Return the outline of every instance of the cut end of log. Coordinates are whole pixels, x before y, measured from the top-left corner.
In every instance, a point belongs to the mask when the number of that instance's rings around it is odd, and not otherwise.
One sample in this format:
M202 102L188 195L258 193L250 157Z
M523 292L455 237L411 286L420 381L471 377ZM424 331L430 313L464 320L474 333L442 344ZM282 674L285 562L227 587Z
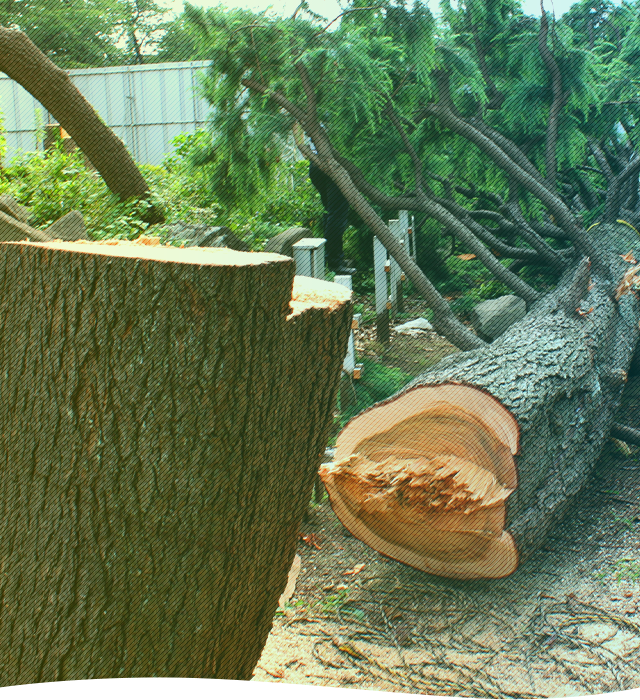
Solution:
M377 405L350 421L337 439L335 463L321 467L321 475L336 515L353 535L383 554L427 573L459 579L498 578L510 575L518 567L518 553L512 536L504 530L507 499L517 486L517 473L513 456L518 452L519 428L514 416L495 398L483 390L469 385L447 383L414 388L389 401Z
M331 312L351 299L353 293L348 288L340 284L304 276L294 276L291 306L292 312L288 318L292 318L310 307L321 308Z

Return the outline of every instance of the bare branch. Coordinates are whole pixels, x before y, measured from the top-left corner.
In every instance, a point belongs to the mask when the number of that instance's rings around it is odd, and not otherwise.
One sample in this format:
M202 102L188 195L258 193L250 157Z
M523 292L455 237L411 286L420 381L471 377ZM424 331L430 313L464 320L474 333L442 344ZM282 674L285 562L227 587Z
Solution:
M615 176L604 153L595 139L587 137L590 148L595 159L603 174L607 180L611 180Z
M353 8L346 10L341 13L330 22L315 35L314 34L314 38L318 36L327 31L330 26L343 16L351 13L360 11L382 9L383 5L376 5L378 6L361 7Z
M606 175L605 174L602 170L588 166L583 165L579 165L577 166L573 166L577 169L584 170L582 171L588 172L592 172L600 175L604 177Z
M640 170L640 155L636 155L626 166L620 173L612 178L607 189L605 212L603 217L603 221L613 223L617 219L622 201L622 191L624 183L630 178L636 176Z
M558 132L558 125L560 113L565 103L565 97L562 90L562 78L561 73L553 55L547 44L548 28L548 22L542 0L540 0L541 13L541 22L538 40L539 52L544 63L552 78L552 93L553 97L547 127L545 161L545 172L547 185L554 192L556 187L557 161L556 155Z
M600 252L597 248L591 236L579 227L571 211L558 196L516 163L494 142L470 124L455 114L444 105L430 103L423 108L435 116L446 126L475 144L497 164L533 194L549 209L565 232L565 237L573 241L585 255L590 257L594 265L598 265L601 261Z

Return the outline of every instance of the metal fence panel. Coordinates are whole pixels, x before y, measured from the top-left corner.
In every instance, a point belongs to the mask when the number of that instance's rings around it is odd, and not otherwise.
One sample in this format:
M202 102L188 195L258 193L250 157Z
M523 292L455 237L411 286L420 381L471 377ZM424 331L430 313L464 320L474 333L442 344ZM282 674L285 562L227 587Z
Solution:
M173 150L171 140L180 133L190 133L204 126L210 109L208 102L198 94L197 74L209 65L210 61L194 61L126 66L73 69L68 71L72 81L104 121L124 142L132 156L139 163L160 165L164 157ZM0 72L0 111L3 115L7 149L6 162L10 161L19 149L32 151L43 147L36 142L38 126L56 121L27 91L4 74Z

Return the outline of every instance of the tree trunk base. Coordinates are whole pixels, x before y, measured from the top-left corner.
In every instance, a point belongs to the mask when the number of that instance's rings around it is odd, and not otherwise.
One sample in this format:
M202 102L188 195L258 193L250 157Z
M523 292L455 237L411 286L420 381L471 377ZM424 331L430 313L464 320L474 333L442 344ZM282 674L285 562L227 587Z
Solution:
M0 439L4 463L0 489L0 559L3 573L0 636L1 685L13 685L78 679L151 676L250 679L268 634L295 553L299 529L326 446L352 315L349 290L340 285L294 276L294 261L281 256L217 249L89 243L20 243L1 243L0 360L4 372L0 388Z

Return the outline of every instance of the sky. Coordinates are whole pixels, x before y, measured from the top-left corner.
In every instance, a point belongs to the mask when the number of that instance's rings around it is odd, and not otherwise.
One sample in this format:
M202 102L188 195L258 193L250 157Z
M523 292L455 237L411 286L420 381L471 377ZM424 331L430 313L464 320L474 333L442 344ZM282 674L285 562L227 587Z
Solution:
M228 7L241 7L255 11L262 11L271 6L274 12L291 16L299 3L299 0L223 0L222 4ZM309 0L310 8L317 13L333 20L340 12L340 6L336 0ZM554 11L557 18L565 13L576 0L545 0L544 4L547 11ZM523 10L525 14L540 16L540 0L523 0ZM166 0L160 3L172 9L176 14L182 11L183 0ZM211 7L220 4L220 0L190 0L193 5L205 7ZM428 0L427 3L434 14L438 14L438 0Z

